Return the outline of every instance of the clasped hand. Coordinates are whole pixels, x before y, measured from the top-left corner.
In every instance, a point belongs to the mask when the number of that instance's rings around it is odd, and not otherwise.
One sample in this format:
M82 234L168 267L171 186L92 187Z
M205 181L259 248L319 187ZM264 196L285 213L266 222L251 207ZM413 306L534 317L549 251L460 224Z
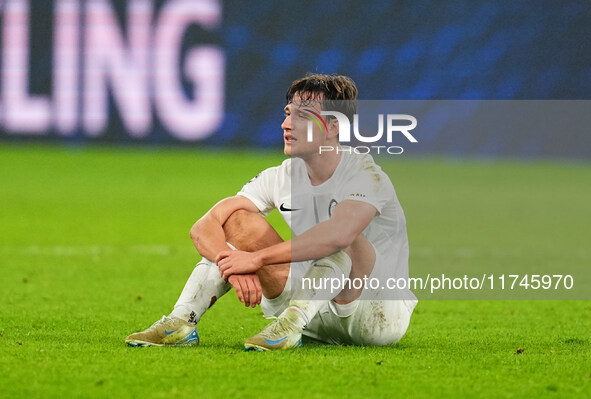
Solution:
M230 283L235 290L239 300L246 306L255 306L261 303L262 295L262 290L259 279L255 272L262 266L257 261L255 256L251 253L242 251L229 251L221 251L217 256L215 260L220 270L222 277Z
M227 251L223 251L218 254L215 261L219 268L221 275L224 280L227 280L231 275L256 273L262 266L254 253L236 250L236 251L229 250Z

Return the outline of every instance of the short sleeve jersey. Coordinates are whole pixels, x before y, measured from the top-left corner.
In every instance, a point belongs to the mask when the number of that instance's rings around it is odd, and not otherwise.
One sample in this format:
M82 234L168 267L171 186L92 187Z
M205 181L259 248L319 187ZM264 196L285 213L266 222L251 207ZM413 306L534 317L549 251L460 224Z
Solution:
M251 200L265 217L272 209L278 209L295 237L319 223L329 219L335 206L345 200L361 201L373 205L377 211L376 215L363 233L388 263L389 274L398 277L408 277L408 243L405 216L388 175L384 173L369 154L356 154L344 148L339 163L332 176L320 185L312 186L308 176L304 161L298 158L287 159L279 166L266 169L246 184L238 194Z

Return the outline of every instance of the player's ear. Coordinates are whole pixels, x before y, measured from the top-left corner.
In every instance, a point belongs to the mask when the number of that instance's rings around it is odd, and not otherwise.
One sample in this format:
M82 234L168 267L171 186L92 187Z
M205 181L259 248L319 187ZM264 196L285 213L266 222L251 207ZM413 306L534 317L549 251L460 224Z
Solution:
M332 139L336 137L338 138L339 130L339 126L337 118L329 118L327 121L327 128L328 126L327 137L328 139Z

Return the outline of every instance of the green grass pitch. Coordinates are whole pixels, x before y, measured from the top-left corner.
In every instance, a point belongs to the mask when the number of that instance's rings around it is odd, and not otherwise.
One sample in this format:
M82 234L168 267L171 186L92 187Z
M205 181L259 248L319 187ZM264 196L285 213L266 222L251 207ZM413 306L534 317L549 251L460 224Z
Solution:
M129 333L145 328L170 310L198 258L189 238L189 228L214 202L239 190L243 184L262 169L280 163L282 154L201 150L28 147L3 144L0 150L0 397L191 397L258 397L262 398L389 397L578 398L591 397L591 302L582 301L422 301L417 308L406 336L392 348L309 346L279 354L242 352L243 341L267 324L260 310L243 308L232 291L209 310L198 326L202 344L193 348L128 348L123 341ZM591 265L589 226L591 187L590 164L451 161L402 157L379 161L390 175L406 212L411 246L411 271L442 266L476 264L493 272L497 265L574 264Z

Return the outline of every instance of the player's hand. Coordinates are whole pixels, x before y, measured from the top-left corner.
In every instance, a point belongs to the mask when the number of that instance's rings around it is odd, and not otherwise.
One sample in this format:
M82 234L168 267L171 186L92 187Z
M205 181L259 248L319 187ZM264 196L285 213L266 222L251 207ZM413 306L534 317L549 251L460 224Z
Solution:
M216 258L216 262L220 270L221 275L224 280L227 280L231 275L242 274L248 274L257 272L262 266L258 258L254 253L236 250L235 251L230 250L226 251L223 251L218 254Z
M256 305L261 303L262 295L262 290L258 276L255 274L246 274L242 275L233 275L228 278L228 282L232 285L235 290L239 300L247 307L251 306L253 309Z

